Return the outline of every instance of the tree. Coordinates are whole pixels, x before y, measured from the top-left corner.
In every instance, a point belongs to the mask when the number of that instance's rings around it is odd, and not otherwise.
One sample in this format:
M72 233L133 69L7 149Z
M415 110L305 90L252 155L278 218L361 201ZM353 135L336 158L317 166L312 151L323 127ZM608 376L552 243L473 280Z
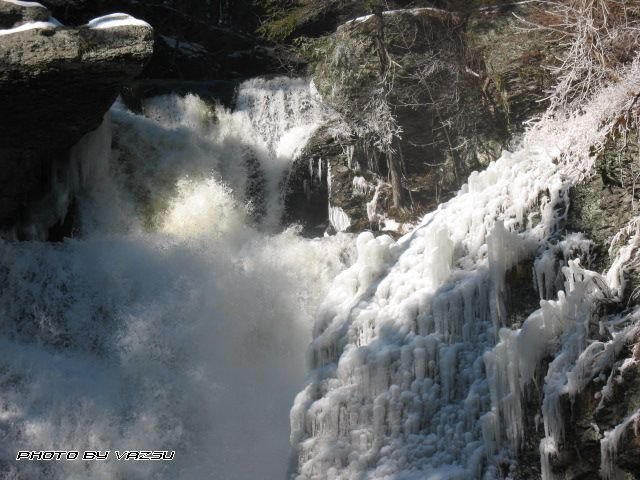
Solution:
M375 17L376 43L379 61L379 72L380 82L382 87L381 94L388 106L388 97L391 91L392 87L389 71L389 62L390 58L386 47L383 8L381 4L377 2L372 2L370 6L372 13ZM402 184L402 158L399 151L394 151L393 145L394 141L398 143L397 133L389 141L385 146L385 153L392 190L393 208L400 210L406 208L409 204L409 197L406 190Z

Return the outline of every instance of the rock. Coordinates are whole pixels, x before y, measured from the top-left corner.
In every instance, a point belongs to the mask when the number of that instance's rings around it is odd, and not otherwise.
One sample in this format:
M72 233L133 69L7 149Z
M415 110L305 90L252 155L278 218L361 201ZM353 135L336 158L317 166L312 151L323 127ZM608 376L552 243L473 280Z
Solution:
M102 24L100 28L79 27L75 28L61 27L33 28L0 35L0 96L3 100L0 108L3 124L0 134L0 164L3 168L2 187L4 200L0 206L0 226L15 225L23 214L24 207L45 193L47 183L60 172L52 172L53 162L56 158L57 169L64 168L64 153L88 132L97 128L116 97L120 86L140 73L153 50L153 29L143 22L128 20L119 24ZM7 24L6 16L0 12L0 17ZM8 3L0 0L0 6ZM39 12L40 8L32 7Z
M285 224L299 223L303 228L303 233L307 235L321 235L328 226L328 210L329 198L327 174L329 161L340 154L340 146L333 139L327 128L323 127L316 132L305 147L300 157L294 164L287 179L284 204L284 219Z
M598 373L585 387L572 398L567 395L561 400L566 433L560 456L554 464L554 470L566 479L600 478L602 462L601 453L601 444L605 433L619 426L623 428L613 460L615 466L627 474L624 478L629 480L638 478L639 467L640 439L637 427L640 423L633 421L625 425L625 421L640 410L640 367L637 362L640 358L635 358L640 350L637 340L626 346L618 356L612 368Z
M541 29L522 28L526 26L521 19L527 19L535 14L535 7L524 5L500 10L490 9L482 9L471 12L467 20L465 36L469 51L470 68L474 69L481 77L483 93L491 110L511 132L517 132L522 129L523 122L546 110L546 103L541 101L545 93L553 86L554 77L541 66L554 65L560 49L555 43L546 42L546 33Z
M572 190L570 208L568 213L567 230L583 232L595 243L593 270L603 271L610 266L613 259L609 252L613 236L625 226L631 219L640 214L640 184L637 184L637 173L640 169L640 138L632 128L629 132L624 132L613 135L597 156L594 174ZM626 272L627 282L622 303L627 306L640 304L636 289L640 284L640 269L632 264Z
M472 171L485 168L508 144L523 119L543 110L545 105L539 101L550 78L540 71L540 62L553 56L551 51L542 46L541 34L522 34L513 12L526 17L531 11L527 6L473 11L464 15L427 7L388 12L383 15L385 44L387 49L389 88L383 86L375 17L369 16L342 24L335 33L315 39L300 39L298 54L309 66L309 71L322 98L341 115L343 124L333 129L335 136L321 131L298 161L302 172L313 158L321 157L332 167L327 192L331 206L341 208L350 218L349 231L382 230L415 221L453 195ZM392 208L388 163L389 159L401 162L404 187L410 202L401 209ZM352 195L354 182L369 185L361 195ZM348 163L354 167L344 171L337 168ZM299 200L304 203L304 195L294 192ZM327 143L326 149L321 146L323 137Z
M50 17L49 11L43 6L39 4L26 5L22 3L14 3L9 0L2 0L0 3L0 29L6 29L18 26L29 22L48 21Z
M627 424L622 433L618 450L616 457L616 463L619 468L627 473L630 478L636 479L640 478L640 418L636 418L635 420Z
M295 39L301 37L316 37L332 33L341 25L350 20L370 14L372 5L376 3L372 0L325 0L321 2L316 0L299 0L295 2L288 0L269 0L272 16L260 26L263 34L272 39L279 40ZM495 4L493 0L386 0L377 2L384 5L385 10L392 10L412 9L424 7L436 7L440 9L452 11L467 11Z
M5 124L0 132L0 148L20 148L27 144L32 148L68 148L87 132L96 128L101 123L103 115L115 99L120 85L139 74L152 53L153 45L152 28L135 25L96 30L83 27L77 28L33 29L2 36L0 44L0 95L3 99L2 113Z
M141 77L146 79L221 80L244 78L282 71L282 59L277 58L275 48L253 34L262 13L258 5L249 0L234 0L232 8L227 0L167 0L160 2L142 2L134 0L107 0L63 2L59 0L43 0L44 4L50 7L56 17L69 24L79 25L106 12L121 11L145 20L153 25L155 30L155 48L153 54Z

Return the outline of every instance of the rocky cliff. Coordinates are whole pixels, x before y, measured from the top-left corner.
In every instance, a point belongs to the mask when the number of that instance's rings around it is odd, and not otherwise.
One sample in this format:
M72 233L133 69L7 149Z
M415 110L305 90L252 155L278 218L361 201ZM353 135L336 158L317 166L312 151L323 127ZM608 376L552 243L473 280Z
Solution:
M105 113L114 102L122 85L139 74L153 52L153 30L148 24L125 15L105 17L78 27L65 27L53 18L48 10L39 4L2 0L0 6L0 91L3 124L0 134L0 154L2 193L0 224L6 227L16 227L15 234L20 237L33 235L30 207L37 203L50 205L51 211L38 213L44 217L37 229L48 228L63 219L66 208L53 199L44 200L52 189L61 188L67 174L68 150L86 134L99 126Z
M301 223L309 234L370 231L400 236L459 190L473 172L485 169L505 150L517 145L526 121L545 112L552 88L558 83L557 61L566 53L563 43L538 26L545 19L532 2L392 1L384 11L371 9L371 1L241 2L247 10L221 2L62 1L47 0L42 5L0 0L0 90L3 125L0 131L0 225L22 238L63 236L64 220L72 197L67 190L68 179L80 175L70 163L69 149L98 125L119 92L133 103L140 97L168 91L198 91L230 101L237 78L286 71L308 74L327 109L328 122L317 131L293 166L286 191L286 223ZM638 102L634 101L603 140L591 150L594 166L556 204L552 214L559 218L544 247L532 250L503 273L504 329L500 335L504 346L543 305L551 305L578 270L571 270L569 260L577 258L592 273L618 272L617 291L602 284L604 276L593 276L598 293L586 327L584 351L576 352L575 371L581 381L553 398L562 435L557 443L546 442L547 386L562 356L562 338L555 339L522 389L522 439L513 447L515 464L502 463L503 474L519 479L548 478L572 479L639 478L640 426L639 339L636 329L614 338L608 326L633 327L640 298L638 152ZM148 20L153 25L124 16L89 22L107 10L124 10ZM632 35L611 51L621 59L639 43ZM536 206L543 205L558 192L542 185ZM550 277L531 282L545 261ZM318 425L300 426L309 439ZM631 11L626 20L636 26L638 12ZM618 74L610 70L603 80L616 82ZM329 386L313 393L320 402ZM323 334L325 325L317 322L316 339ZM523 218L513 231L525 229ZM403 190L398 205L393 194ZM504 396L503 407L514 397Z
M300 57L308 60L310 74L324 101L340 115L339 126L318 132L320 138L311 142L291 177L290 210L293 220L305 221L294 213L306 196L312 203L321 197L346 219L340 227L349 231L374 230L402 230L402 224L413 221L451 196L465 181L470 172L486 167L522 128L523 121L544 110L543 93L551 84L551 77L539 65L552 63L558 47L544 43L544 31L524 31L518 18L532 15L532 7L515 5L502 9L477 9L466 12L453 12L429 7L393 10L382 15L379 23L375 15L367 15L340 25L334 33L316 38L301 39L298 43ZM324 182L314 185L310 178L306 193L296 189L303 185L307 163L321 160L329 173L329 189L324 189ZM392 205L392 182L389 166L398 163L406 199L401 208ZM379 55L380 35L384 35L384 53ZM322 145L335 145L341 147L323 151Z
M409 230L411 222L453 195L471 171L484 169L505 148L514 148L526 121L543 114L559 77L558 59L568 58L564 45L542 28L545 13L525 2L495 8L487 7L453 10L421 6L409 9L396 8L379 16L356 8L351 19L318 36L317 29L328 28L325 19L314 24L301 10L287 21L309 36L297 40L298 55L306 62L318 92L337 114L333 124L317 132L292 172L288 196L290 220L306 223L310 229L329 222L331 231L381 231L395 235ZM584 234L590 247L551 259L557 276L546 292L530 282L545 252L537 252L506 272L505 311L511 331L518 332L527 318L535 316L543 301L554 299L565 286L561 271L576 254L584 266L603 275L622 267L619 280L611 272L605 281L621 287L604 287L591 313L584 351L577 353L568 386L558 387L559 364L568 363L564 337L549 347L533 381L523 385L523 443L515 445L517 464L502 466L514 478L594 479L599 478L638 478L638 454L637 331L633 329L635 308L638 304L637 220L638 210L637 166L637 103L631 97L629 110L622 112L604 143L593 146L594 169L562 201L557 214L565 216L553 242ZM309 464L319 469L340 464L340 449L349 450L348 426L367 410L343 404L335 424L323 412L340 391L362 386L341 383L353 352L340 358L340 342L350 337L363 350L375 342L386 342L385 334L361 333L359 319L349 317L353 323L343 337L323 320L318 325L313 348L314 380L300 398L308 412L293 420L301 455L294 471L307 479ZM627 32L605 50L618 65L631 61L639 38ZM393 183L389 169L393 155L401 158L402 183L410 199L401 210L392 205ZM313 463L313 441L322 442L322 430L335 428L335 450L324 452L323 465ZM376 375L378 361L395 365L391 359L381 360L371 352L371 359L356 367ZM398 413L391 408L394 389L390 388L388 423L393 415L409 415L404 406ZM612 337L612 322L631 333ZM638 10L629 9L627 22L638 23ZM328 206L325 219L317 212L324 205ZM347 460L337 478L352 467ZM339 371L320 380L334 365ZM574 80L594 72L578 71ZM383 144L385 135L392 139L392 147ZM386 45L381 56L380 41L382 34ZM398 358L398 376L405 361ZM513 391L501 401L512 402ZM570 382L582 375L578 387ZM612 8L609 20L619 13Z

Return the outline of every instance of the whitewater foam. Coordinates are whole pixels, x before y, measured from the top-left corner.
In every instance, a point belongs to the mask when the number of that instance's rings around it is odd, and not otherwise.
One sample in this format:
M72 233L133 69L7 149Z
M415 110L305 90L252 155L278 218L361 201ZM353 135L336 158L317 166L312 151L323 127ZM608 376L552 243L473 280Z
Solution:
M301 239L294 228L279 232L271 222L255 223L247 206L247 158L258 158L266 176L271 176L266 193L268 219L278 219L279 180L309 134L299 135L300 127L312 131L315 125L300 118L317 119L318 108L307 103L310 88L303 80L253 80L240 87L237 110L210 105L195 96L155 98L145 103L142 116L116 105L102 127L73 151L93 168L70 180L82 183L78 200L81 235L58 244L0 241L0 476L6 478L54 479L181 478L251 479L284 478L288 462L288 410L304 379L305 345L310 341L311 318L331 279L350 262L351 240L345 235L313 240ZM14 462L17 450L176 450L174 462ZM264 130L248 129L254 123ZM279 122L266 128L263 122Z

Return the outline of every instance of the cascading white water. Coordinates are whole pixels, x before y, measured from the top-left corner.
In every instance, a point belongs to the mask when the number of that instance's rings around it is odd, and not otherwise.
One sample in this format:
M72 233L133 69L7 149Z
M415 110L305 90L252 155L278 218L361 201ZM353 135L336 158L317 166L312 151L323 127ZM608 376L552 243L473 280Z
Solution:
M316 316L309 358L312 380L296 399L290 415L294 453L290 473L297 479L500 479L522 437L522 389L535 374L540 359L561 343L563 351L550 366L543 409L545 438L541 445L543 476L553 478L547 461L562 434L557 395L578 388L595 356L608 361L628 332L622 332L611 342L582 350L593 306L607 288L620 291L622 269L640 235L630 235L607 278L586 270L573 257L584 255L591 244L581 236L560 236L568 189L588 173L594 162L589 149L603 140L618 113L627 109L638 87L640 67L636 64L616 86L604 91L574 117L548 120L529 132L521 151L506 153L483 173L473 175L456 197L425 217L421 225L398 242L364 233L355 241L359 259L349 269L352 242L347 235L305 241L293 229L277 231L282 209L281 184L291 161L324 118L306 82L299 80L254 80L241 85L235 110L213 107L195 96L166 96L147 101L140 116L116 105L102 127L79 142L72 155L81 170L84 189L78 201L81 234L60 244L0 242L0 477L10 479L151 478L276 479L286 477L288 455L286 413L304 378L304 353L316 308L329 291ZM518 329L505 329L505 273L524 258L536 255L534 277L542 304ZM14 462L17 450L176 450L173 462ZM604 435L602 472L613 477L612 459L623 425ZM567 261L561 272L555 259L560 256Z
M309 240L300 238L294 228L277 233L275 226L281 212L280 182L294 156L322 120L322 112L303 80L278 79L249 81L240 86L236 110L214 108L195 96L155 98L144 104L144 115L136 115L116 104L100 129L86 136L72 154L82 159L84 188L78 202L82 233L60 244L0 242L0 478L43 479L276 479L285 477L288 457L288 410L303 381L305 345L310 341L311 318L331 279L349 262L351 242L348 236ZM15 462L17 450L111 450L111 458L104 462ZM265 176L265 218L256 225L250 214L256 206L246 205L248 165L255 158ZM173 462L129 462L113 460L114 450L176 450Z

